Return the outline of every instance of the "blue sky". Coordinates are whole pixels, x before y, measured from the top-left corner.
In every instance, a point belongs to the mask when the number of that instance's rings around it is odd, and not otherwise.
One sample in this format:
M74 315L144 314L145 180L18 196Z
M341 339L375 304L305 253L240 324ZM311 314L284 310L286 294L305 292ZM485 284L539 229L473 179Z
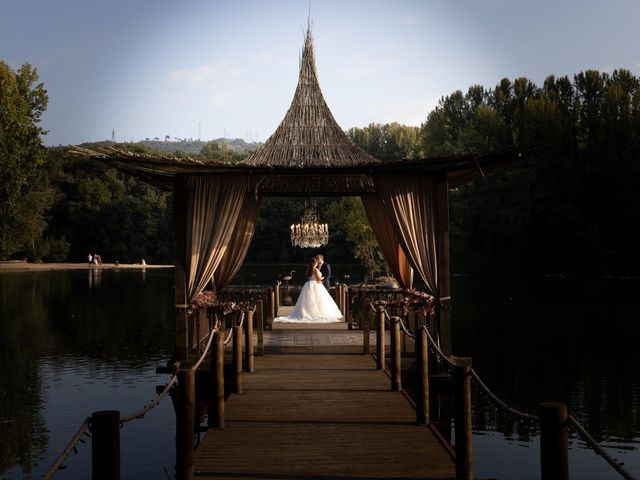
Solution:
M160 137L198 138L200 128L202 140L223 137L264 141L274 131L289 106L296 85L298 64L310 3L306 0L172 1L152 0L0 0L0 58L14 67L28 61L37 68L51 98L42 124L50 132L44 139L49 146L110 139L113 126L118 142ZM528 2L513 0L440 1L376 0L312 0L311 7L319 81L337 122L345 129L375 122L420 125L441 96L477 83L491 88L503 77L527 76L540 85L548 74L569 75L588 69L607 71L625 67L640 76L640 0L545 0Z

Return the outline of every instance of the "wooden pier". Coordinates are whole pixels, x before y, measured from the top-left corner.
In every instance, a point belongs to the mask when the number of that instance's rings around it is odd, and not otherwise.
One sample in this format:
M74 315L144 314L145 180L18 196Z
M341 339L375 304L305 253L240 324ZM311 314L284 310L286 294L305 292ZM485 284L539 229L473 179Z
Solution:
M265 356L255 358L255 373L244 373L244 394L232 394L226 402L226 428L209 430L194 454L193 475L202 478L267 479L409 478L414 479L447 479L455 477L454 457L448 445L428 426L416 425L416 412L402 392L391 392L389 376L377 368L373 356L362 354L362 334L347 331L344 323L317 326L277 324L273 331L265 333Z

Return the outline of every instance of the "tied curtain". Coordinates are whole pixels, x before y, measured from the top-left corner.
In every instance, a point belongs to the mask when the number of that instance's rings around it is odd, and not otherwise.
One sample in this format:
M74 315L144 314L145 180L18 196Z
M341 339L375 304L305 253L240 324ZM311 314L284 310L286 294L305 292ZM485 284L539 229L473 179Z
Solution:
M254 234L256 221L258 216L259 208L259 201L254 195L245 195L239 215L229 242L229 245L226 251L214 273L213 280L214 289L218 291L226 287L236 275L242 264L246 256Z
M376 175L373 179L375 187L381 199L402 248L407 255L409 262L425 284L429 293L437 298L439 294L437 235L437 227L436 214L437 210L436 193L436 183L434 179L428 176L403 175L385 176Z
M413 270L403 250L386 211L382 199L377 195L362 195L361 198L370 224L373 230L383 255L390 269L396 278L401 288L406 289L412 288L413 284Z
M246 178L242 176L191 176L184 177L186 226L185 239L185 269L187 301L191 303L198 294L202 292L223 259L230 243L234 229L241 211L246 190Z

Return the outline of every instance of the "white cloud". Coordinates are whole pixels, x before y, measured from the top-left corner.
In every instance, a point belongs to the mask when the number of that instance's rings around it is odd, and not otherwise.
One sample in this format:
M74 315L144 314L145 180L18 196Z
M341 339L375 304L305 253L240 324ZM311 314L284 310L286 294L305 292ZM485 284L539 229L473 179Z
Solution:
M227 66L223 64L215 65L202 65L197 67L191 68L175 69L170 72L169 76L172 81L185 83L194 88L199 88L216 81L223 79L240 76L241 70L237 68Z
M245 90L236 86L237 87L225 88L212 88L206 96L213 105L219 108L222 108L226 106L228 102L245 94Z
M392 60L382 60L375 62L369 62L366 66L360 65L352 65L344 67L340 70L340 72L344 78L349 78L373 75L385 70L397 64L397 62Z
M212 93L209 97L209 98L213 104L219 107L223 107L225 104L227 100L227 96L221 93Z

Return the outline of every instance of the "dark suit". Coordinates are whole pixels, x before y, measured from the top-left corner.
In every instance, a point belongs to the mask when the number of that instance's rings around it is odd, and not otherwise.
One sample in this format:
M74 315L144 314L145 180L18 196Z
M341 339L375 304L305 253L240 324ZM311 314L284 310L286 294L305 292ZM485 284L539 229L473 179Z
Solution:
M320 268L320 272L324 279L322 282L326 289L329 290L330 285L331 269L330 265L326 262L325 261Z

